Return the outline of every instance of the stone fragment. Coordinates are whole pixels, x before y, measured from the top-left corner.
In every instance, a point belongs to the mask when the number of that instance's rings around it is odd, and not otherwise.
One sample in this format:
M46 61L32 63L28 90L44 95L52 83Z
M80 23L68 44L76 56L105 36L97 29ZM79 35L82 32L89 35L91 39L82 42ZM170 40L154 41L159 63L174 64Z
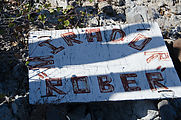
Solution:
M173 6L174 4L174 0L153 0L153 3L157 3L158 6L165 6L163 5Z
M123 6L125 5L125 0L111 0L111 3L112 5Z
M95 1L91 2L89 1L85 1L85 3L84 1L82 5L83 7L88 6L92 6L93 7L94 6L96 2Z
M105 1L101 2L98 3L98 8L104 13L107 15L112 16L116 15L116 13L113 9L111 5L107 4L109 3Z
M88 24L88 26L93 27L97 27L99 23L98 21L98 17L90 17L87 22Z
M158 114L159 115L158 111L154 110L147 110L147 115L146 116L141 118L140 120L152 120L155 119L153 120L159 119L159 118Z
M125 14L126 12L126 21L129 23L144 22L148 21L147 20L147 11L148 11L147 7L143 6L137 6L133 8L127 8Z
M160 116L162 120L175 120L177 117L175 109L169 104L168 100L163 100L158 103L158 108Z
M47 0L50 4L51 2L51 6L54 7L63 7L65 9L67 6L67 0Z
M130 7L134 7L135 6L135 2L131 0L125 0L125 5L127 8Z
M181 118L181 98L176 98L178 99L172 99L169 101L171 105L175 108L177 112L178 118Z
M78 7L78 3L75 1L69 1L68 4L74 7Z
M157 109L154 104L154 101L148 100L141 100L139 101L135 101L133 105L133 114L134 114L136 115L138 119L144 120L148 120L156 118L158 115Z
M176 4L174 13L177 15L181 15L181 5L177 5Z

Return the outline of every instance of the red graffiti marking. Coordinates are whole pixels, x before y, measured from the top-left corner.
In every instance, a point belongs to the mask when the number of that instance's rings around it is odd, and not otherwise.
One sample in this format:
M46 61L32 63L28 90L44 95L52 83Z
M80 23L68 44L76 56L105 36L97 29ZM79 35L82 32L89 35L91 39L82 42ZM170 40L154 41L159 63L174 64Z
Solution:
M161 66L159 66L156 68L157 70L161 69Z
M47 77L47 74L43 72L42 72L38 74L39 77L43 79L45 77Z
M73 42L79 44L83 43L84 42L74 39L78 36L76 34L72 32L68 32L68 33L61 34L62 37L67 44L69 46L73 46Z
M97 76L100 90L101 93L106 93L115 91L114 90L114 86L110 84L112 81L113 80L109 77L105 75L100 75L102 76Z
M62 86L62 82L61 78L48 78L50 79L45 79L46 85L46 97L53 96L55 95L53 95L53 91L54 91L59 94L61 95L66 94L66 93L55 87L58 86ZM52 82L56 82L57 83L52 83Z
M141 90L141 88L137 86L135 87L129 87L129 84L136 84L136 81L134 80L129 80L126 78L131 77L137 77L137 74L133 73L131 74L120 74L120 76L123 86L126 92L127 91L137 91Z
M113 29L111 35L111 39L110 40L114 42L121 41L123 41L126 35L124 31L120 29ZM115 38L117 34L118 32L121 36L122 37L116 40L115 39Z
M139 34L127 45L129 46L140 51L153 39L151 38L145 37L144 35L140 34ZM144 40L140 45L136 45L136 41L137 43L140 39L144 39Z
M72 77L71 80L73 86L73 90L75 94L82 93L90 93L90 89L88 83L88 77L87 76L84 76L80 77ZM83 88L80 88L81 87Z
M100 42L102 41L102 36L101 35L100 28L95 28L97 29L87 29L86 31L87 41L89 42L93 42L93 38L97 38L97 41ZM95 33L95 35L92 34Z
M167 69L166 68L166 67L165 67L161 69L161 73L162 72Z
M166 52L162 52L157 51L153 52L144 52L144 55L152 55L150 57L146 59L147 63L149 63L155 59L157 58L159 61L164 60L169 60L169 54Z
M54 57L50 55L51 56L41 56L35 57L31 57L27 60L30 61L32 63L33 62L37 62L35 63L37 64L29 65L30 70L31 69L38 68L36 69L41 68L50 68L55 67L51 65L54 64L54 60L52 60L50 59ZM50 65L52 66L49 66Z
M165 67L161 69L161 66L159 66L158 65L157 70L160 70L160 68L162 73L166 68L167 67Z
M53 41L50 39L47 40L40 43L39 44L40 47L45 46L46 46L54 51L51 51L51 53L56 54L64 49L64 47L62 46L58 47L58 48L51 44L52 43L49 43ZM45 37L47 36L42 36Z
M146 75L149 85L152 91L153 90L157 90L156 86L166 89L169 89L164 85L159 82L159 81L163 81L164 80L160 72L154 72L150 73L146 73Z
M43 79L45 77L40 74L38 74L39 77Z

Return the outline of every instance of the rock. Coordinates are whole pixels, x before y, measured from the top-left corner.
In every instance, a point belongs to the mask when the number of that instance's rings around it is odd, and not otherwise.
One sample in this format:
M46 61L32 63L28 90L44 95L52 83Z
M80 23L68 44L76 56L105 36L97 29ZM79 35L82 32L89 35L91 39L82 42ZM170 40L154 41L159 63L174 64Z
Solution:
M177 15L181 15L181 5L175 5L177 6L172 6L171 9L172 12Z
M160 17L159 12L155 11L157 10L153 8L150 8L148 7L147 15L148 19L147 17L148 21L152 21L159 18Z
M67 6L68 5L67 0L47 0L50 4L51 2L51 6L54 7L63 7L65 9Z
M96 2L85 1L84 3L83 1L82 7L89 6L93 6L91 7L95 6Z
M144 22L143 16L140 14L136 14L135 16L134 14L134 19L128 19L129 23L135 23Z
M100 17L100 24L101 26L113 26L113 25L118 25L122 23L122 21L113 21L116 20L117 18L109 18L109 19L104 19L104 17ZM113 20L113 19L115 19Z
M76 14L82 14L82 12L85 12L87 14L96 14L97 12L97 10L91 6L88 6L84 7L78 7L74 9L76 10L74 10Z
M174 53L176 57L177 56L181 63L181 39L179 39L173 42Z
M158 113L157 109L154 104L154 101L148 100L142 100L138 101L135 101L133 105L133 114L135 114L138 119L144 120L148 120L153 119L157 117L158 117Z
M172 25L172 24L169 19L168 20L165 16L161 16L160 18L155 20L155 22L157 22L160 27L161 28L165 28L166 29L171 27Z
M123 6L125 5L125 0L111 0L111 3L112 5Z
M88 26L95 27L97 27L99 24L98 17L92 17L90 18L89 18L87 22L88 24Z
M98 8L104 13L107 15L112 16L116 15L116 13L113 9L111 5L107 4L109 3L105 1L101 2L98 3Z
M68 4L74 7L78 7L78 5L76 1L69 1Z
M152 119L157 120L155 119L159 120L159 116L157 115L159 115L158 111L154 110L147 110L147 115L146 116L141 118L140 120L154 120Z
M173 3L174 0L153 0L154 3L157 3L158 6L162 6L166 5L170 6L174 5L174 1Z
M127 21L126 20L125 9L117 6L114 6L113 9L115 9L117 14L115 17L116 19L114 20L119 21L121 20L123 22Z
M126 21L129 23L146 22L147 20L147 14L148 8L144 6L137 6L133 8L127 8L125 13L126 15Z
M125 5L127 8L132 7L136 6L135 5L134 1L130 0L125 0Z
M176 98L178 99L172 99L169 101L171 105L175 108L177 112L178 118L181 118L181 98Z
M177 117L175 109L169 104L168 100L163 100L158 103L158 108L160 116L162 120L175 120Z
M181 24L181 22L178 17L179 16L173 15L172 15L169 20L172 26L176 27L177 26Z
M8 105L6 104L2 104L4 105L0 105L0 119L3 120L17 120L13 115L8 107Z

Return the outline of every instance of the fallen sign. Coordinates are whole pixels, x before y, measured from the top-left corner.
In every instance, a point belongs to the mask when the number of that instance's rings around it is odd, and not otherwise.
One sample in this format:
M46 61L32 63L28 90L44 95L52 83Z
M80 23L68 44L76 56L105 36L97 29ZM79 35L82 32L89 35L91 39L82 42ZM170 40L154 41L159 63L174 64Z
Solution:
M45 31L34 31L30 33L29 42L29 100L30 104L45 103L83 102L104 101L134 100L137 99L147 99L172 98L181 97L181 83L174 68L173 64L161 34L161 32L157 23L143 23L141 24L134 24L118 26L112 26L92 28Z

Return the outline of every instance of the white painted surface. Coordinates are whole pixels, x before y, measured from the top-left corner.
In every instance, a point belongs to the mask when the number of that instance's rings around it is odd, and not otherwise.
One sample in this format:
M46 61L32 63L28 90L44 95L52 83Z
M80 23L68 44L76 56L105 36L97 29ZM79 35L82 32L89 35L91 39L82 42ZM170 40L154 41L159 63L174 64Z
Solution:
M53 103L76 102L106 101L130 100L139 99L145 99L170 98L181 97L181 91L179 91L181 84L176 72L161 34L159 27L156 23L145 23L141 24L135 24L119 26L114 26L100 27L102 41L98 43L95 37L93 42L88 42L85 31L88 29L94 29L96 28L91 28L48 31L35 31L30 33L29 42L29 53L30 57L45 56L53 56L54 64L51 64L52 68L35 68L29 70L29 87L30 93L29 100L31 104L42 103ZM46 84L45 79L49 79L52 78L62 78L62 86L53 86L59 90L62 90L65 94L59 94L53 90L51 97L46 97ZM79 77L82 76L87 76L87 88L89 88L88 93L75 93L75 87L73 87L71 79L73 77ZM160 84L166 86L165 88L156 86L158 90L152 89L151 90L146 73L156 73L162 75L164 81L156 81ZM151 39L141 51L134 48L130 47L130 42L140 34ZM128 84L128 87L138 87L142 90L134 91L125 91L120 75L125 74L133 74L138 76L127 78L128 82L133 79L134 84ZM73 32L77 35L76 39L82 41L81 45L73 42L73 46L68 46L65 41L61 36L62 33ZM51 44L57 48L63 45L64 49L56 54L51 53L52 49L46 46L39 46L40 43L50 38L48 37L38 38L42 36L51 36ZM110 41L111 35L113 29L122 29L126 35L123 41ZM112 80L110 83L106 84L104 92L101 93L97 76L101 76L103 75L108 76L108 80ZM78 81L79 89L86 89L85 82ZM140 45L146 39L139 39L136 45ZM35 62L30 61L30 65L38 64L41 62L33 61ZM145 28L150 30L137 31L137 29L143 29ZM117 33L116 39L121 37L119 33ZM152 78L158 78L159 76L152 76ZM155 59L148 59L152 56ZM113 86L112 91L109 91ZM106 89L109 92L105 93ZM50 83L56 83L55 81Z

